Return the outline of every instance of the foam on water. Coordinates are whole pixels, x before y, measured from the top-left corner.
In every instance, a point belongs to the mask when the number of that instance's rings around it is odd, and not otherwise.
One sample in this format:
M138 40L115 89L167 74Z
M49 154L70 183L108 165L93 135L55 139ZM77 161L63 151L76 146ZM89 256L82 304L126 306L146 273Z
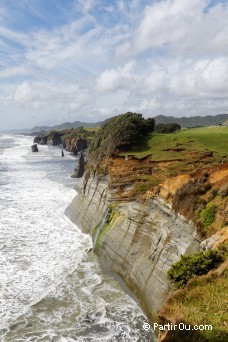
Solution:
M87 251L91 246L91 239L86 235L81 233L64 215L65 208L71 201L75 195L73 188L75 181L69 177L75 165L75 158L66 153L63 159L60 155L60 149L46 146L39 146L39 153L30 153L31 137L18 136L13 138L4 136L4 144L1 144L2 137L0 135L0 162L2 166L0 170L0 318L0 340L4 342L41 341L143 341L154 341L153 333L142 331L142 324L146 319L134 301L124 293L117 282L102 272L95 256Z
M35 159L51 159L46 155L47 147L43 146L43 152L37 156L29 156L30 164L24 161L31 138L22 138L18 138L20 145L7 150L3 155L3 160L8 169L7 184L1 185L0 202L0 208L1 216L0 220L1 228L0 242L1 250L1 293L0 322L1 328L5 327L9 322L20 314L30 305L40 300L49 289L61 281L61 277L76 267L77 262L86 246L90 245L89 238L79 233L71 223L64 217L64 211L67 204L73 199L75 192L61 184L55 183L47 178L47 173L32 165ZM23 148L26 141L26 150Z

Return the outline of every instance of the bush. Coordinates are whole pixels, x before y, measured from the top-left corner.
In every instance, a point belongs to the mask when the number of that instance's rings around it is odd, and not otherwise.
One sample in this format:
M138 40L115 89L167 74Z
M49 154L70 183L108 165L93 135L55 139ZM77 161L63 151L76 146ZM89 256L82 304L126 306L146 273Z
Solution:
M155 131L158 133L172 133L176 131L180 131L181 127L179 124L175 123L170 123L168 124L157 124L155 127Z
M131 149L133 146L137 146L140 140L143 136L148 134L154 130L155 121L152 118L144 119L141 114L134 113L128 112L129 113L122 114L105 121L100 130L96 134L95 138L91 143L88 151L88 155L89 159L98 162L105 156L109 156L113 154L122 151Z
M177 287L180 287L187 283L193 277L201 275L206 274L211 270L217 267L224 259L224 253L220 251L216 250L209 250L205 252L200 252L193 255L185 256L181 256L181 258L178 262L174 263L167 273L167 278L174 282Z
M211 225L214 221L215 220L216 208L215 204L212 202L211 202L207 204L206 208L201 211L200 216L201 222L203 223L204 227L207 227Z

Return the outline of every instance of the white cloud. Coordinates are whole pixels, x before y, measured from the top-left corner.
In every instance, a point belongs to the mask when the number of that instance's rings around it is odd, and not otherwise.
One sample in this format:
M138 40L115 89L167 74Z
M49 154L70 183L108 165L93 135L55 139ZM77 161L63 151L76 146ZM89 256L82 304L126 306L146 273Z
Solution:
M220 4L205 11L209 1L201 0L164 0L145 7L143 16L132 35L131 41L123 42L123 45L118 47L117 54L138 54L150 49L164 48L170 53L176 55L183 54L192 55L196 54L205 55L208 53L214 53L216 54L228 52L228 23L227 19L228 11L228 4Z
M160 108L160 106L159 102L155 99L144 99L141 103L139 107L139 111L141 112L141 111L145 112L143 111L150 111L154 112Z
M62 116L65 113L73 113L84 106L90 103L90 96L85 88L83 89L77 85L71 84L59 86L52 84L36 82L21 82L15 89L11 89L11 93L7 96L4 102L4 106L6 107L13 104L18 106L24 108L38 109L46 111L52 110L56 110L53 118L62 112Z
M88 42L91 41L96 33L97 33L95 28L83 34L80 34L80 30L86 25L87 20L82 20L77 21L73 22L51 32L47 31L40 31L32 33L31 37L31 41L27 48L27 51L25 56L28 60L30 62L40 67L49 69L53 69L61 65L64 61L73 64L78 62L74 61L83 61L83 59L88 53L88 49L92 55L96 55L99 50L97 49L92 50L88 45Z
M95 121L130 110L141 112L148 116L157 114L180 115L214 114L220 112L227 112L228 74L228 23L227 19L228 3L218 4L207 8L209 0L173 0L151 1L147 0L115 1L110 4L104 0L72 0L72 13L67 13L60 25L57 19L43 26L44 8L27 6L32 14L41 20L41 28L33 26L25 30L13 28L16 21L13 17L11 22L9 13L4 13L5 19L0 28L2 52L0 56L0 77L2 84L0 95L0 102L4 109L3 120L7 113L19 112L23 120L30 120L31 113L36 112L36 124L53 123L64 121L86 120ZM27 1L23 0L23 12ZM20 127L27 126L24 121ZM24 11L20 18L25 16ZM65 15L64 10L60 15Z
M16 66L12 67L9 67L2 70L0 70L0 78L7 78L19 75L24 75L28 74L29 71L28 70L25 66Z
M33 95L32 94L32 90L30 86L27 82L23 82L22 84L17 87L14 96L14 100L17 102L21 103L25 103L29 100L32 99Z
M98 79L97 84L97 90L102 92L103 91L113 91L124 88L132 88L133 85L134 87L134 77L132 73L135 63L135 61L130 61L127 63L122 67L118 67L114 69L110 69L103 72Z
M211 60L201 60L194 64L188 64L184 70L180 69L170 80L170 89L174 95L183 96L187 95L190 96L212 98L226 98L228 91L228 58L216 58Z

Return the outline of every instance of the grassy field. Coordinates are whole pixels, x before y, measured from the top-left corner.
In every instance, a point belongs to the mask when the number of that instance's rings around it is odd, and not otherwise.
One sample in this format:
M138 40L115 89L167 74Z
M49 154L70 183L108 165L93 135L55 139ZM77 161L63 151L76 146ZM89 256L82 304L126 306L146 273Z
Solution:
M169 341L174 341L178 342L185 341L209 341L213 342L218 341L227 341L228 335L228 329L227 324L228 317L226 304L224 302L224 297L228 290L228 279L227 268L224 266L223 274L219 276L216 271L204 276L198 277L193 280L182 289L178 291L171 297L163 308L161 314L167 317L178 317L180 321L184 321L187 326L191 324L191 331L174 331L174 337ZM208 329L194 331L192 327L196 324L198 326L212 324L212 330Z
M168 134L160 134L154 133L149 136L144 137L139 143L137 148L121 153L121 155L132 155L138 158L133 165L135 171L132 176L136 182L135 187L136 195L161 183L168 177L173 177L186 173L197 172L208 167L216 167L221 164L228 162L228 127L203 127L199 128L183 129L179 132ZM152 173L143 174L140 169L146 168L149 164L152 168ZM142 158L148 156L148 158Z
M147 155L151 154L153 161L180 159L186 160L186 153L198 152L199 153L204 153L208 151L212 151L216 159L227 161L228 147L228 127L203 127L201 128L197 128L183 129L179 132L168 134L153 134L148 137L143 137L140 147L139 147L127 153L132 154L139 158L145 157Z

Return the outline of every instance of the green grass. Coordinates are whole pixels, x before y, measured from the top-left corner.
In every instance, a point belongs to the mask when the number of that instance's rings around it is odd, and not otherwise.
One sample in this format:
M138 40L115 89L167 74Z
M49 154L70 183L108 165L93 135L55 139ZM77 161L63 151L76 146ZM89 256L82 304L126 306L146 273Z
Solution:
M96 132L101 128L99 127L87 127L83 129L87 130L85 131Z
M227 293L228 289L228 274L227 269L220 277L213 274L196 278L192 281L182 290L180 290L169 299L166 305L164 314L168 316L177 317L187 325L190 324L192 328L195 325L201 325L210 324L213 328L212 330L196 331L187 331L173 332L173 340L171 337L170 341L209 341L213 342L218 341L227 341L228 333L227 322L228 318L227 309L224 301L224 297Z
M195 152L195 151L203 153L210 151L214 152L217 159L221 159L228 160L223 155L227 155L228 137L228 127L204 127L198 128L183 129L179 132L168 134L157 134L155 133L143 138L139 147L130 151L123 153L124 155L128 154L132 154L139 158L145 157L146 155L151 154L153 161L170 160L178 159L185 160L186 158L185 152ZM165 151L163 150L172 149L178 149L180 148L185 150L183 151L172 151L174 150Z

